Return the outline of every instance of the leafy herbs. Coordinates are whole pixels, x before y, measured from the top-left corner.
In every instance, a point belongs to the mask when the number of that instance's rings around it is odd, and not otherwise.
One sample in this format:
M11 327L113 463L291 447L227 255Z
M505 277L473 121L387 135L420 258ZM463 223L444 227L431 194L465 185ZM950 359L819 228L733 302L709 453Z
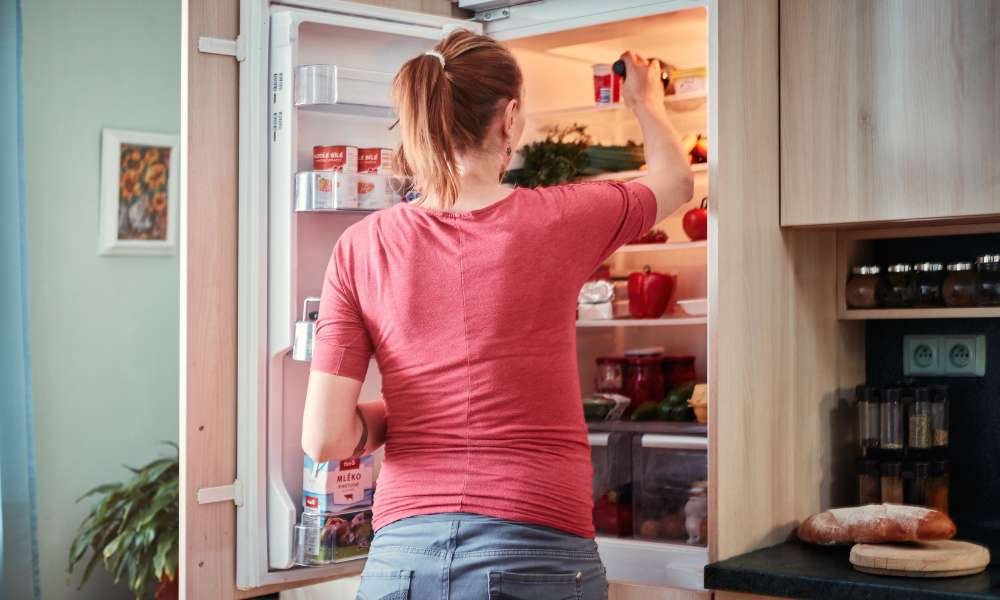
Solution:
M132 479L124 483L105 484L92 489L79 498L77 502L93 496L101 496L100 500L81 524L69 551L69 573L83 560L89 548L92 553L86 565L79 586L83 587L99 561L117 583L124 579L137 600L143 598L148 582L156 583L177 578L179 522L179 471L176 445L168 442L174 449L174 455L155 460L138 469L126 466L133 474Z
M589 164L586 152L591 140L586 131L586 126L575 124L563 127L554 126L545 130L546 136L544 140L527 144L520 152L524 158L524 164L516 180L519 185L530 187L557 185L575 180Z

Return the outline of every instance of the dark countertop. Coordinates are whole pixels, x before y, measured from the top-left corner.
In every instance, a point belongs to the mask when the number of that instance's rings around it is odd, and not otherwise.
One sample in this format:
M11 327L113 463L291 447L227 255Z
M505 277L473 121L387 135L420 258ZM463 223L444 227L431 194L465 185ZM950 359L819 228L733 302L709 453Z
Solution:
M927 600L950 599L1000 599L1000 561L994 560L983 574L952 578L909 578L871 575L855 571L849 561L850 547L818 547L796 542L787 542L708 565L704 571L704 586L709 589L739 592L782 597L833 600Z

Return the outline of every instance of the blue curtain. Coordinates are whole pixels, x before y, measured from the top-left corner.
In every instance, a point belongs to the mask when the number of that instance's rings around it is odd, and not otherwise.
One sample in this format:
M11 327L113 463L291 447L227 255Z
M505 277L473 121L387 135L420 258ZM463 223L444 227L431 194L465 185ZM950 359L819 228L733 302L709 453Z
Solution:
M31 405L30 362L28 347L28 331L25 222L25 191L23 161L21 50L21 17L19 0L0 0L0 95L0 598L29 600L40 598L37 551Z

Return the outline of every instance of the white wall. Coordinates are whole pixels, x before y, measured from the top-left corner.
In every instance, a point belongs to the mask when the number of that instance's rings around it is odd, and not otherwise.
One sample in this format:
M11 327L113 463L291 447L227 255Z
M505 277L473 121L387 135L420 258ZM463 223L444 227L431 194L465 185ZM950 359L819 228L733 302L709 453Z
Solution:
M33 375L41 583L44 600L65 598L122 599L131 597L124 585L113 588L104 573L97 573L81 592L75 591L79 572L69 584L66 576L68 545L91 502L75 504L75 498L99 483L124 479L128 474L121 464L137 466L166 450L159 441L178 439L178 257L101 257L97 255L100 135L103 127L179 133L180 0L22 0L24 37L23 60L28 233L30 326Z

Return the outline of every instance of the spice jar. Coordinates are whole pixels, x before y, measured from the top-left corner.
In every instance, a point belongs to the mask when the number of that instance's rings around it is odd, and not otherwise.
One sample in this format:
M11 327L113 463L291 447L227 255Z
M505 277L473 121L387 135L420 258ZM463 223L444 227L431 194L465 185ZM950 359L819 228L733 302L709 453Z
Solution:
M968 262L949 263L946 268L947 273L942 284L942 295L945 305L952 307L974 306L975 302L977 277L972 264Z
M904 497L905 504L921 506L927 506L927 488L929 477L929 463L925 462L913 462L906 471L904 478L905 482Z
M979 306L1000 306L1000 254L991 254L977 257L976 262L977 277L976 290L976 301Z
M944 276L943 264L935 262L924 262L914 265L914 293L913 306L925 308L930 307L938 307L943 305L942 294L942 284Z
M909 264L893 264L888 267L882 283L878 288L877 296L880 306L891 308L906 308L912 305L914 293L914 283L912 269Z
M880 435L879 445L882 451L891 454L902 454L904 445L903 408L899 388L887 388L883 392L880 404Z
M878 461L873 459L860 458L857 462L859 500L858 501L859 505L872 504L877 504L881 502L880 481L880 471Z
M626 359L619 357L598 357L596 360L597 366L597 370L595 374L595 391L605 393L621 393L624 383L623 367Z
M845 295L848 308L874 308L878 305L876 293L879 283L880 266L875 265L861 265L853 268L845 289Z
M858 434L862 455L869 456L879 447L879 416L880 406L878 388L860 385L856 389L858 420Z
M881 501L884 503L903 504L903 490L902 467L901 463L896 461L882 462L880 468L880 483Z
M927 506L933 509L947 514L949 503L950 465L950 461L946 460L939 460L931 463L929 476L927 486Z
M908 447L917 454L925 453L931 448L931 389L926 387L918 387L913 390L913 399L909 406L908 425Z
M931 445L934 450L940 451L948 447L949 440L949 411L948 386L944 385L934 385L932 389L931 414Z

